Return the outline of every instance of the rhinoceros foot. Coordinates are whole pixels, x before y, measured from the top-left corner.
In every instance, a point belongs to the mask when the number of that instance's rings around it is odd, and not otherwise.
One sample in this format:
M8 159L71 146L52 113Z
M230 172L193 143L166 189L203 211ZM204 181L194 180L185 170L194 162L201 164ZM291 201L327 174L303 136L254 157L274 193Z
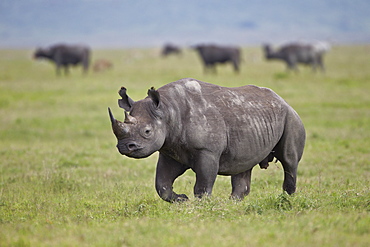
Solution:
M178 196L172 201L175 202L184 202L188 200L189 198L184 194L175 194Z

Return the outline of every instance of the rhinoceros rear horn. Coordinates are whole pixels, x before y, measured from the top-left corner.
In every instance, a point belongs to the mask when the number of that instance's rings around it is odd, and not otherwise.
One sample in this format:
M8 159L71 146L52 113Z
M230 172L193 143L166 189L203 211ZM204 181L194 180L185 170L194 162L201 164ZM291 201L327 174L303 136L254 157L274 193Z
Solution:
M136 118L132 116L126 111L125 112L125 118L124 123L132 124L136 124L137 122Z

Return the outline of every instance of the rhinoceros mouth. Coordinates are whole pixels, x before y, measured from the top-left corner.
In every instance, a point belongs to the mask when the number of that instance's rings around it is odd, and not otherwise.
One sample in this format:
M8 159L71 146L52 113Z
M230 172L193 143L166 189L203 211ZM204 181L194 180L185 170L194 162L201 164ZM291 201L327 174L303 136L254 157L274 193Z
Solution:
M121 155L124 155L131 158L137 158L137 159L141 158L145 158L150 156L153 152L149 152L149 153L145 151L144 147L140 147L135 149L136 150L132 150L126 149L127 148L122 149L118 147L118 150Z
M125 155L127 156L132 155L141 151L144 148L138 148L134 150L130 150L126 148L123 148L117 147L119 152L121 153L119 154Z
M142 159L140 158L145 158L149 157L152 153L147 154L149 153L140 152L138 149L138 151L134 151L123 153L121 153L121 154L131 158Z

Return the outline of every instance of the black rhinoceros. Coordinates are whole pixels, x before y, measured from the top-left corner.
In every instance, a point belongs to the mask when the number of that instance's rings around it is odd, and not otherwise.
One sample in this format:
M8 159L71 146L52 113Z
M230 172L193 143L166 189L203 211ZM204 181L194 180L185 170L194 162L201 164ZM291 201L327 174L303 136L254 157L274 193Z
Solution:
M125 122L117 121L109 110L113 131L118 141L117 148L121 154L134 158L145 158L159 150L159 157L156 170L156 190L162 199L169 202L180 201L189 198L183 194L178 194L173 191L173 181L188 169L192 169L196 174L196 182L194 188L194 196L199 197L210 195L217 175L231 175L232 190L231 198L242 199L250 192L251 172L254 166L260 163L262 168L271 158L271 154L281 162L284 170L284 179L283 188L289 195L296 191L296 180L298 163L302 156L305 143L305 129L297 113L279 96L270 89L251 85L234 88L222 87L190 78L186 78L165 85L157 90L151 87L146 98L136 102L126 95L126 88L122 87L119 92L121 98L118 102L120 107L125 109Z

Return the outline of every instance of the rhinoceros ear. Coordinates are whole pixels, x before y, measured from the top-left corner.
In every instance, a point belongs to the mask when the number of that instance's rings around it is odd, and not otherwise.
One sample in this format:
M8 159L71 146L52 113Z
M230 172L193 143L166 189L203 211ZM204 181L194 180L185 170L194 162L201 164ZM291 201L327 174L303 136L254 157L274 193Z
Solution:
M120 107L126 110L126 111L130 111L132 107L135 102L126 94L126 88L122 86L118 93L122 98L123 99L119 99L118 102L119 107Z
M152 88L148 90L148 95L152 100L156 108L158 108L158 107L160 103L160 96L158 91L154 89L156 88L152 87L150 87Z

